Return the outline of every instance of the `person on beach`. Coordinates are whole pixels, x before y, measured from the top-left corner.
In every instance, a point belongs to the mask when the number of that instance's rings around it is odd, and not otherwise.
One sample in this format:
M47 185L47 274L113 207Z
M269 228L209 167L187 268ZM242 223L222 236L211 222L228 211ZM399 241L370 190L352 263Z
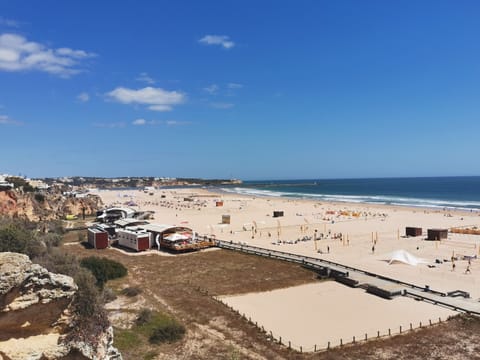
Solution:
M452 261L452 271L456 271L455 270L456 265L454 261Z
M470 264L468 264L466 270L465 269L465 274L468 274L466 273L470 274L471 272L470 268Z
M328 245L327 248L327 253L330 253L330 249Z
M372 248L372 254L376 253L375 252L375 245L373 245Z

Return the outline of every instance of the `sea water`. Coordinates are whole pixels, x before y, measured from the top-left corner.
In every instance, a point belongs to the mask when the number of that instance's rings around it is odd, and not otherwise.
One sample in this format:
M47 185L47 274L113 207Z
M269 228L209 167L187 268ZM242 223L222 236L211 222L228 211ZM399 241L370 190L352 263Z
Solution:
M454 209L480 211L480 176L470 176L468 177L434 177L351 179L305 180L245 181L241 186L226 186L221 188L222 191L252 196L261 196L295 198L307 198L322 201L400 205L407 206Z

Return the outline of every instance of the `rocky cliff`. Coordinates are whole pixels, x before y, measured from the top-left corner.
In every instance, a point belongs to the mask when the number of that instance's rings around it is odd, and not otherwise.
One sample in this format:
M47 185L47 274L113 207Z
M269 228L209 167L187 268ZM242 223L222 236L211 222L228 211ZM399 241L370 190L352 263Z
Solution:
M93 215L99 209L103 207L103 203L99 197L95 195L90 195L84 198L66 197L60 194L43 194L25 193L15 190L5 190L0 192L0 215L25 218L31 221L65 219L65 215L74 215L81 216L84 208L86 215Z
M67 359L94 359L121 360L121 355L113 346L113 331L111 327L101 334L97 335L95 345L85 343L74 339L70 340L68 335L75 321L70 306L78 288L71 277L63 275L51 273L39 265L32 263L26 255L5 252L0 254L0 359L6 360Z

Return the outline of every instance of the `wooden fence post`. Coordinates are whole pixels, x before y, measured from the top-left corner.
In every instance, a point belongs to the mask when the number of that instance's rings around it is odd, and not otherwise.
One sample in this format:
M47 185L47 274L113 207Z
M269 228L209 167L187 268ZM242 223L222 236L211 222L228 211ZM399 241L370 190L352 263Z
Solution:
M402 326L400 324L400 335L402 332Z

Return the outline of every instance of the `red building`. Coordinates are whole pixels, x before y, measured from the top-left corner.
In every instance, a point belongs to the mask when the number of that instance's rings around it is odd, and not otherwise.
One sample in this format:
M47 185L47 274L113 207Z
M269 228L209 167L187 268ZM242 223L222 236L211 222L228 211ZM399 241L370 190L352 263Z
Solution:
M96 249L104 249L108 247L109 243L108 232L104 230L96 228L89 228L87 232L88 232L88 242L90 245Z
M138 251L148 250L151 246L151 234L143 230L122 229L117 231L118 245Z

